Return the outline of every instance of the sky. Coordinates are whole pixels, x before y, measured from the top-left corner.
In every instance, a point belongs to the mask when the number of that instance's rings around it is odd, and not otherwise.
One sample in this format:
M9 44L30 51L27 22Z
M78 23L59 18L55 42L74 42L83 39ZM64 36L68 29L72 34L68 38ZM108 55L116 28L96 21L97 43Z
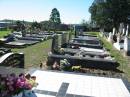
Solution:
M38 21L38 22L42 21L49 20L51 12L53 8L57 8L60 13L61 22L63 23L70 24L76 24L81 23L83 19L87 21L90 19L90 12L89 14L88 10L91 5L93 1L94 0L0 0L0 20L5 19L21 20L30 21Z

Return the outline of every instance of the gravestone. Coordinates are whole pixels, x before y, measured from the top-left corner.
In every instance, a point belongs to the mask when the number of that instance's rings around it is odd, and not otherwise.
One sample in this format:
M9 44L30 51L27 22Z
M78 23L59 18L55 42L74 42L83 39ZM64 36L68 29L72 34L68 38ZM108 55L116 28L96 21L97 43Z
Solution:
M72 32L69 32L69 37L68 41L72 39Z
M52 41L51 52L54 53L56 53L57 52L59 47L58 46L58 35L56 33L54 36L53 34Z
M124 48L124 46L121 42L120 44L121 36L119 32L117 35L117 42L113 44L116 49L120 51L120 50Z
M115 35L116 31L115 27L114 29L113 27L113 35Z
M124 44L124 51L125 55L126 55L130 56L130 39L127 38L129 37L125 37Z
M124 23L120 23L119 30L120 35L123 33Z
M108 40L109 42L113 42L113 36L111 32L109 34Z
M64 32L63 31L62 36L61 44L63 48L67 46L66 45L68 41L67 37L68 35L68 33Z
M104 29L100 29L100 36L103 37L104 35Z
M113 29L113 42L117 42L116 30L115 26Z
M125 33L125 28L123 28L123 32L122 34L124 37Z
M129 32L128 34L129 30L129 25L127 25L126 33L125 36L128 36Z
M120 33L118 33L117 38L117 43L120 43L121 37Z

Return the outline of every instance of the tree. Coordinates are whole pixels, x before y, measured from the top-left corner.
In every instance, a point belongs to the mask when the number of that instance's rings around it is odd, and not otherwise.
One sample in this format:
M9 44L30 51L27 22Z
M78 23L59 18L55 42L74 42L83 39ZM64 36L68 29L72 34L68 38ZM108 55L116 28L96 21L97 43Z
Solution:
M26 31L25 22L23 21L17 21L16 20L15 25L13 28L14 31L21 31L23 36L25 36L26 32L25 29Z
M25 26L23 22L19 21L16 21L16 29L17 31L21 31L25 30Z
M41 28L41 24L37 22L33 22L31 25L32 30L42 29Z
M51 29L51 28L50 24L51 26L50 21L42 21L41 24L41 29L44 31L48 31L48 33Z
M128 11L129 13L128 8L129 10L128 5L128 1L126 0L106 0L105 2L95 3L93 3L89 9L90 14L91 12L91 17L92 21L96 23L100 28L106 28L111 27L109 28L116 27L117 30L118 28L120 23L122 23L126 24L128 20Z
M60 24L61 24L60 14L58 10L55 8L54 9L53 8L50 16L50 20L49 20L51 23L55 33L56 27Z

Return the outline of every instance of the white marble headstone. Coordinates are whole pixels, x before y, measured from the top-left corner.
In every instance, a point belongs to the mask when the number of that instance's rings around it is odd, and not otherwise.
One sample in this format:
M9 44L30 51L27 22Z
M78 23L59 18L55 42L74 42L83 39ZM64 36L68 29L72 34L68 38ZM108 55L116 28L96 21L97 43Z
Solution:
M112 32L109 33L108 41L111 42L112 42L113 38Z
M121 35L125 35L125 28L123 28L123 34Z
M116 30L117 29L113 28L113 35L115 35Z
M126 35L124 36L128 36L129 26L128 24L127 26Z
M124 51L126 52L130 51L130 41L127 36L126 38L125 36L124 43Z

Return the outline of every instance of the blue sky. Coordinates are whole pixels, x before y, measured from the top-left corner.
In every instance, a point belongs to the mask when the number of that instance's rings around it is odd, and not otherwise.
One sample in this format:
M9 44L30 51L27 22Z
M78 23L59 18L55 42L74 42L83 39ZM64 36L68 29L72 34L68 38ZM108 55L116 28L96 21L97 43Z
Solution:
M61 17L62 24L63 23L79 23L83 20L81 19L89 20L90 18L90 12L89 14L88 10L91 5L93 1L94 0L0 0L0 20L5 19L25 20L32 21L40 21L49 20L50 15L51 11L53 8L57 8L59 10Z

